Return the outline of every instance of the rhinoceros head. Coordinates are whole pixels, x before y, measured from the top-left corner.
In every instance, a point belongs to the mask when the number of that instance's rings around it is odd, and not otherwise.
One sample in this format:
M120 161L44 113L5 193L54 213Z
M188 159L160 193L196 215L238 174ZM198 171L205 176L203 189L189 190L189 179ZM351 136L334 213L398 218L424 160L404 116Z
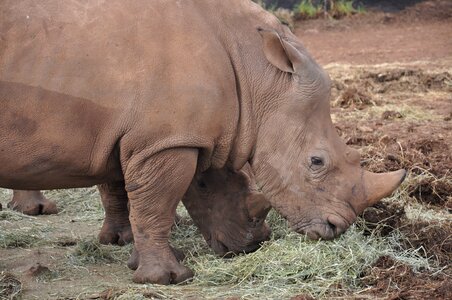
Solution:
M330 79L321 67L315 63L303 47L289 31L284 35L272 30L259 29L263 42L263 51L268 65L267 69L272 68L275 74L264 97L254 102L259 120L258 135L251 164L258 183L273 207L286 217L294 231L306 234L313 239L332 239L346 230L363 210L393 192L403 180L406 174L405 170L388 173L377 174L365 171L360 166L360 156L357 151L347 146L339 137L333 125L330 115Z
M265 221L266 216L271 207L269 203L253 182L253 176L250 172L248 164L242 170L235 172L225 169L210 169L195 176L183 199L184 205L209 245L218 255L224 255L228 253L251 252L257 249L262 241L268 240L271 232Z

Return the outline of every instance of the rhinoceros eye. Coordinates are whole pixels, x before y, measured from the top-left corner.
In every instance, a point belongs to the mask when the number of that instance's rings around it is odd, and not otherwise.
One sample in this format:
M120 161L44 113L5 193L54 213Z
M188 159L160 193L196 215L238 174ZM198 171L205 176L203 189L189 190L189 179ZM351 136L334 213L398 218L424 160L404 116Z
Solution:
M315 169L314 170L319 168L320 167L324 165L324 162L322 158L317 156L312 156L311 159L311 166L310 164L311 169Z

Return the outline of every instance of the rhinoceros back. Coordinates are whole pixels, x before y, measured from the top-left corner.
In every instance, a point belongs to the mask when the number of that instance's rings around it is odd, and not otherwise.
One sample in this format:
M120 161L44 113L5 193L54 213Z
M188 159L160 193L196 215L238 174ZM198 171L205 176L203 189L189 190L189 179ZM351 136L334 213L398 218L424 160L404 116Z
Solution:
M219 167L226 162L238 119L238 105L234 74L223 44L206 23L203 8L197 8L198 1L91 1L87 0L64 2L54 0L32 1L6 1L0 2L0 61L1 105L8 108L0 112L0 148L11 154L0 156L0 162L10 161L0 172L0 185L22 189L64 187L89 185L104 181L112 173L116 178L120 172L118 158L111 156L119 151L118 146L125 132L129 132L129 140L138 141L145 147L152 143L177 147L185 146L200 148L206 167L212 159ZM12 157L21 156L21 160L13 162ZM212 6L208 0L198 4ZM29 178L29 183L23 182L21 178Z

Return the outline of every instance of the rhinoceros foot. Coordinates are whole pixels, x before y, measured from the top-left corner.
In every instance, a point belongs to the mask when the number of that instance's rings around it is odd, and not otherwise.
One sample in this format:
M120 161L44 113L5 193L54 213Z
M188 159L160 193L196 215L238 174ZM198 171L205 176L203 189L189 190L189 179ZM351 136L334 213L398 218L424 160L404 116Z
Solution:
M132 270L137 270L140 260L139 254L135 247L134 247L130 257L127 263L128 268L130 268ZM179 249L170 246L170 248L173 254L178 262L182 262L184 260L185 256L185 254Z
M8 208L18 211L27 215L53 214L57 214L58 212L55 202L49 200L39 191L30 191L14 190L13 199L7 204Z
M193 271L186 267L182 265L173 257L166 256L165 258L160 256L158 257L147 257L147 259L140 259L140 263L133 276L133 281L136 283L150 283L167 285L170 284L177 284L185 281L191 279L194 275Z
M104 222L98 237L100 244L111 244L118 245L122 246L133 242L133 235L130 224L116 224L108 221L104 221Z
M134 247L130 258L127 263L128 267L133 270L136 270L133 277L133 281L137 283L142 283L171 284L176 284L191 279L194 275L193 271L179 263L186 256L179 250L170 246L170 249L174 257L170 255L165 255L164 258L149 257L146 259L141 259L138 251Z

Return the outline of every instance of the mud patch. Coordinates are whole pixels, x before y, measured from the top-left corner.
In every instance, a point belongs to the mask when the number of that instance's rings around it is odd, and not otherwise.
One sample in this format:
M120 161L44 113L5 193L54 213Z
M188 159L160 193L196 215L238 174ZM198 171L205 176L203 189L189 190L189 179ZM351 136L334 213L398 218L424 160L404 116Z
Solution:
M362 213L363 224L362 224L364 235L376 234L383 236L389 235L396 230L400 233L399 242L402 250L416 249L421 256L429 259L443 267L449 267L446 271L452 275L452 271L448 265L452 259L452 231L449 223L442 223L434 221L429 222L416 220L417 221L411 221L406 218L404 208L396 203L391 203L381 202L367 209Z
M416 273L407 265L395 262L391 257L384 256L379 258L373 266L365 271L361 279L362 284L369 287L365 294L375 295L379 297L383 296L385 297L380 299L452 299L452 280L446 276L441 274L437 275L426 273Z

